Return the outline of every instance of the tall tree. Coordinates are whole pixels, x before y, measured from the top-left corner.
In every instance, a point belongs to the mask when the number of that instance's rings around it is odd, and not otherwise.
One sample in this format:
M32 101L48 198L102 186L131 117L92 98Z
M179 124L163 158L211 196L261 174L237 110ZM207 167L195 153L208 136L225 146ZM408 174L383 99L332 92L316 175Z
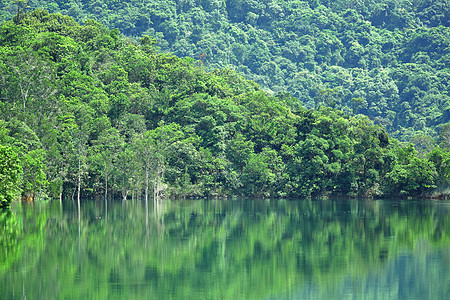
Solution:
M11 202L19 196L22 170L17 154L8 146L0 145L0 207L4 206L8 206Z

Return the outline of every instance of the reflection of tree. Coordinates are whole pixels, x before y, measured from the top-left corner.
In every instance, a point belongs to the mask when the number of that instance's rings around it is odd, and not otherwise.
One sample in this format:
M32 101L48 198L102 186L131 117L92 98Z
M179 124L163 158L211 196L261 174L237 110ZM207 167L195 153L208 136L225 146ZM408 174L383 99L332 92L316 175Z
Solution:
M149 226L145 228L146 213L141 203L109 203L107 227L103 217L103 201L86 203L83 209L81 225L81 244L78 250L78 225L75 215L55 213L39 228L33 228L37 232L46 231L47 241L36 240L46 247L32 256L22 255L20 264L7 266L8 272L0 276L1 290L21 292L12 282L20 282L26 276L28 286L42 296L65 298L144 298L155 295L176 298L259 298L286 292L312 281L327 289L337 289L345 276L357 279L365 278L376 270L389 268L397 254L424 251L425 256L435 250L422 245L434 245L448 250L450 221L448 208L420 203L403 203L372 201L316 201L308 200L295 202L283 201L174 201L164 200L157 208L157 218L149 218ZM30 266L23 274L14 271L23 264ZM405 273L410 274L417 265L405 266ZM48 274L42 278L32 272L37 269ZM39 215L28 216L30 222ZM415 278L427 282L428 278Z
M0 279L3 283L1 289L0 298L5 299L11 299L14 294L13 286L17 288L16 295L26 295L26 291L33 285L38 283L33 281L28 282L27 277L37 271L34 268L45 254L43 253L44 245L44 228L48 217L46 211L36 214L35 207L30 204L30 206L22 207L14 207L10 210L6 211L0 211ZM14 271L14 278L10 277L12 268Z
M14 214L12 214L10 210L1 210L0 215L0 274L5 271L7 271L13 262L17 261L20 254L20 234L22 230L22 224L19 222Z

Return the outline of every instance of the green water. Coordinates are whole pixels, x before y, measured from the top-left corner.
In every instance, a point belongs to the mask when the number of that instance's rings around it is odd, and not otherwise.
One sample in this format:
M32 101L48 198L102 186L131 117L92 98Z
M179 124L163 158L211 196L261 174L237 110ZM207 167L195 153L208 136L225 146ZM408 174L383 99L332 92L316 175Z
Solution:
M152 202L147 214L143 202L109 202L106 208L103 201L82 202L80 217L74 202L15 206L11 210L0 212L0 299L341 299L450 299L450 202L420 201L292 200L208 200L164 201L155 209Z

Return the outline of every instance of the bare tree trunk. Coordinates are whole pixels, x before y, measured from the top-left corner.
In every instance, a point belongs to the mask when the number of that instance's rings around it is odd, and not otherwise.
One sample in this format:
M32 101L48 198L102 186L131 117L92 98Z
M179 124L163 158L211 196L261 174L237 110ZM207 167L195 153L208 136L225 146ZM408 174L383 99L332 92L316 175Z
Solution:
M146 175L145 192L145 202L146 220L146 230L148 230L148 194L149 186L148 188L149 182L148 178L149 176L149 171L147 167L146 170Z
M78 166L78 190L77 199L79 215L79 222L80 220L80 197L81 179L81 157L79 153Z
M105 180L105 201L106 201L108 194L108 176L106 173Z
M155 214L157 210L157 206L158 190L158 178L156 177L155 179L153 193L154 206Z
M107 222L107 217L108 209L107 201L108 181L108 175L106 175L105 178L105 201L104 199L105 203L105 222Z
M81 218L80 199L81 181L81 155L80 150L79 148L78 167L78 192L77 196L78 212L78 229L79 237L78 244L80 250L81 231Z
M148 201L149 187L149 171L147 167L146 170L146 177L145 181L146 179L145 186L145 204L148 205Z
M73 205L75 205L75 201L74 197L76 190L75 188L74 188L71 198Z
M146 231L148 234L148 230L149 226L148 227L149 222L148 219L149 221L148 210L148 202L146 202L145 205L146 221Z
M127 200L128 190L128 189L125 184L125 177L123 178L123 182L122 193L123 201Z

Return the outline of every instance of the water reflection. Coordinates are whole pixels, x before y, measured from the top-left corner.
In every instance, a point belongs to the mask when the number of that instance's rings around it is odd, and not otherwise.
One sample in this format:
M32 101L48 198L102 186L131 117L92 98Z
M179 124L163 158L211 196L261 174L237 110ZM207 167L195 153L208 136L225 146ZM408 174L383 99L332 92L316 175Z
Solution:
M317 201L309 200L285 201L254 200L216 200L160 201L156 210L142 202L120 201L116 202L92 201L82 203L80 215L73 203L28 206L15 208L11 211L0 213L1 242L4 246L0 256L0 298L8 299L31 298L108 299L137 298L262 299L442 299L450 297L450 202L357 201Z

